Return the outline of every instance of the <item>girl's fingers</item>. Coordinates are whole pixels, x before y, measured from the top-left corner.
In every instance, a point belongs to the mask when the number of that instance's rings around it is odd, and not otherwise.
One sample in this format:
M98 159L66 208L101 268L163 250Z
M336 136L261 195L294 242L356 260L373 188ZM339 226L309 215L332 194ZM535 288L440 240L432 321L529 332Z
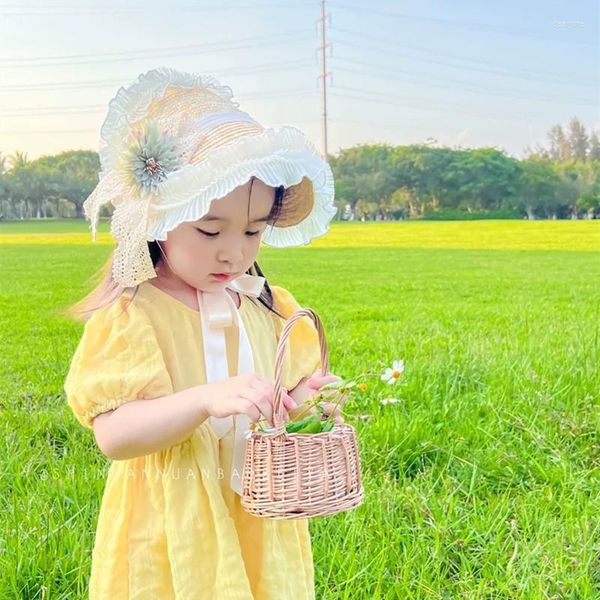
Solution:
M291 410L292 409L297 407L297 404L293 398L287 394L286 393L283 397L283 403L286 408Z
M340 406L330 402L322 402L321 404L323 408L328 415L334 415L332 414L339 415L340 413Z
M321 403L326 415L333 417L334 424L339 425L344 424L344 419L341 414L340 407L335 405L334 403L329 403L325 402Z
M320 394L324 397L332 397L338 394L337 390L332 389L330 390L324 390L320 391Z
M297 407L297 404L293 398L288 394L284 392L282 399L283 406L285 410L283 412L283 416L284 422L291 420L289 416L288 411L292 410ZM274 425L274 423L271 424Z
M307 381L309 387L317 389L324 385L341 379L341 377L334 375L327 375L323 376L321 375L313 374Z
M245 399L248 400L254 404L256 409L259 411L259 415L261 415L271 424L273 420L273 407L271 403L265 395L255 389L250 388L240 395Z

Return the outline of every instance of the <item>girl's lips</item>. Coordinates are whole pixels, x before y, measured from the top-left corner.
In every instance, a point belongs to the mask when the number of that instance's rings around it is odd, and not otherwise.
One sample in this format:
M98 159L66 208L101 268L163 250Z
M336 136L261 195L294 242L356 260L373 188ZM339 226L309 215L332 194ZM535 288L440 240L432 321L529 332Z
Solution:
M232 277L232 274L222 273L214 273L210 274L212 275L216 278L222 280L226 280Z

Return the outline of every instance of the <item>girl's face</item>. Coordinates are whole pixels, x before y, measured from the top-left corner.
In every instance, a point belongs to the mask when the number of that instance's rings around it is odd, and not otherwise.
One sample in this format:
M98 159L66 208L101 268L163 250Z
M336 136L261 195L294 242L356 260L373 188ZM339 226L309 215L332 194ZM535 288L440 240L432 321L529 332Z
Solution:
M275 188L265 184L256 177L224 196L211 202L209 212L197 221L181 223L167 234L167 240L159 243L167 257L168 262L162 257L156 268L158 275L173 280L175 284L186 284L198 289L210 291L224 288L230 280L246 272L254 262L259 249L260 240L265 229L275 200ZM228 273L232 276L227 280L221 280L213 276L216 273Z

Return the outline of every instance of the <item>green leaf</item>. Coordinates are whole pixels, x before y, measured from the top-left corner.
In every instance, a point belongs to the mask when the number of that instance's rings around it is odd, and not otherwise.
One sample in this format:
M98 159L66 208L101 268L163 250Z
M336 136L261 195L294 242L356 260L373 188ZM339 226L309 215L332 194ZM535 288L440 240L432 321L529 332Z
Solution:
M317 433L321 431L321 423L320 419L316 419L310 423L306 425L298 431L295 433Z
M298 432L299 430L308 425L319 418L318 415L312 414L307 417L296 421L288 421L286 424L286 431L290 433Z
M327 421L323 421L322 424L321 431L324 432L330 431L333 428L334 424L332 420L325 420Z

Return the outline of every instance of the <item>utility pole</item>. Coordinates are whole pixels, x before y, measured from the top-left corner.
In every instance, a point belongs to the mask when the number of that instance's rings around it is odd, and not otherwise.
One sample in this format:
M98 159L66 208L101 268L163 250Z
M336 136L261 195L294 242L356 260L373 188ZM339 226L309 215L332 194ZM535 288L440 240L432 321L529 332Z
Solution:
M322 158L327 161L328 149L327 120L327 77L333 74L326 71L326 48L330 46L326 40L326 17L330 18L330 14L326 13L325 4L325 0L321 0L321 17L316 21L321 23L321 45L319 48L322 54L321 67L321 73L318 78L322 80Z

